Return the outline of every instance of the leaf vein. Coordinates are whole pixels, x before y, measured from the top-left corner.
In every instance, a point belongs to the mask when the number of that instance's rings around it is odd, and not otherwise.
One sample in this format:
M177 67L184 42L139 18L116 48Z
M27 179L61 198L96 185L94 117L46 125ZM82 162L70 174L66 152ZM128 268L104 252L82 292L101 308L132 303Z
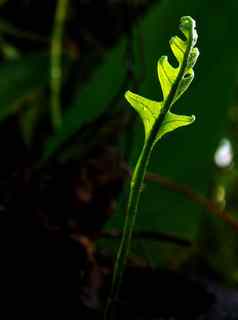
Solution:
M173 43L177 48L177 49L181 51L184 56L184 51L176 42L175 40Z
M173 85L173 83L169 77L162 63L161 62L161 66L166 77L171 85Z
M148 107L146 104L140 101L139 102L142 106L143 105L144 108L148 111L149 111L149 112L154 119L156 119L156 117L153 113ZM138 100L136 100L136 99L131 97L132 100L138 103Z

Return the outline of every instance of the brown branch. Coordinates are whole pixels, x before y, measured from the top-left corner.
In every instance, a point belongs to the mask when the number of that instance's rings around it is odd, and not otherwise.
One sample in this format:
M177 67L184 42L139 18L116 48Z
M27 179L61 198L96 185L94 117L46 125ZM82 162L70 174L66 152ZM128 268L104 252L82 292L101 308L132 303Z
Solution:
M191 187L185 184L180 184L171 179L167 177L164 177L158 174L150 173L145 174L145 181L152 182L158 182L160 185L168 190L182 194L190 201L199 205L204 208L209 212L213 214L218 217L231 226L234 230L238 232L238 220L233 217L233 213L222 209L213 201L207 198L199 193L192 190ZM124 167L128 175L131 176L131 170L126 164Z
M142 239L166 242L172 243L179 246L188 247L192 246L192 241L188 239L184 238L181 237L171 233L158 232L152 231L135 231L133 234L133 239ZM122 231L118 230L112 230L108 231L104 231L101 233L101 237L106 238L113 238L118 239L116 238L121 238L122 234Z
M234 217L233 219L232 213L221 209L219 207L215 202L198 193L194 191L187 185L183 184L179 184L169 178L160 176L159 174L147 173L145 177L146 182L147 181L154 182L158 182L162 185L161 186L171 191L173 191L182 194L188 199L193 202L203 207L209 212L220 218L231 226L237 231L238 231L238 221Z

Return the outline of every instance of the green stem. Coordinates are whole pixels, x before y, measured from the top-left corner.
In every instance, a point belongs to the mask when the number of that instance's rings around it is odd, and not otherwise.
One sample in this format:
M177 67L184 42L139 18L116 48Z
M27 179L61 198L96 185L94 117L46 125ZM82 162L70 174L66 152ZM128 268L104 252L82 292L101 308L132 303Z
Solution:
M51 50L51 106L52 124L54 129L57 130L61 126L62 120L61 107L60 96L62 76L62 54L64 26L65 22L68 4L68 0L58 0L58 3L56 9L54 25L52 37Z
M145 143L137 163L131 179L129 196L128 205L124 227L121 242L117 254L113 275L111 292L110 293L105 310L104 319L110 319L111 314L111 310L113 302L117 297L122 277L126 264L126 260L128 256L132 235L134 229L137 211L142 189L143 185L144 177L147 169L151 154L153 146L153 140L149 138Z

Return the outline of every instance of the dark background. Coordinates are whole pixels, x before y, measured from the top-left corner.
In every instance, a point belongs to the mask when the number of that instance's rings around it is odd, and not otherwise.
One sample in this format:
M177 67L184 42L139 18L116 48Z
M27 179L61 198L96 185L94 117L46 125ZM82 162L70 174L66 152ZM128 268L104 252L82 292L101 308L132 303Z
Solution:
M1 0L0 5L0 164L1 272L3 305L9 306L8 311L18 307L22 314L46 314L48 307L55 312L66 308L84 319L100 317L110 283L113 261L120 238L127 201L129 176L143 142L143 127L139 119L123 97L128 89L151 99L161 100L161 92L156 69L158 58L166 53L174 64L169 45L170 37L179 33L178 28L180 16L191 15L196 21L200 56L195 68L195 78L190 88L174 107L176 114L196 115L196 122L187 128L182 128L162 139L153 154L149 169L153 174L146 177L130 256L120 298L116 307L118 319L127 317L133 319L197 319L202 313L205 319L236 319L238 301L236 289L238 282L238 229L237 166L238 104L237 85L238 49L237 24L238 4L236 0L209 0L193 1L189 0L67 1ZM195 312L189 314L189 304Z

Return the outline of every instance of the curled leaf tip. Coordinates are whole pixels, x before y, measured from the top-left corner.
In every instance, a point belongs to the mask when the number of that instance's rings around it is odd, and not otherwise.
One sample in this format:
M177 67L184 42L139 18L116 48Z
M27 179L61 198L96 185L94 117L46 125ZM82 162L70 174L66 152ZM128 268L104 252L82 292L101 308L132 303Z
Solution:
M198 36L196 29L196 23L194 19L192 17L188 16L182 16L180 20L180 24L179 28L188 40L190 37L192 40L192 46L194 46L196 44Z
M196 23L194 19L192 17L188 16L185 16L180 19L180 25L179 27L182 32L187 31L190 33L196 32Z
M194 19L190 16L184 16L180 18L180 22L181 26L193 29L196 27L196 23Z

